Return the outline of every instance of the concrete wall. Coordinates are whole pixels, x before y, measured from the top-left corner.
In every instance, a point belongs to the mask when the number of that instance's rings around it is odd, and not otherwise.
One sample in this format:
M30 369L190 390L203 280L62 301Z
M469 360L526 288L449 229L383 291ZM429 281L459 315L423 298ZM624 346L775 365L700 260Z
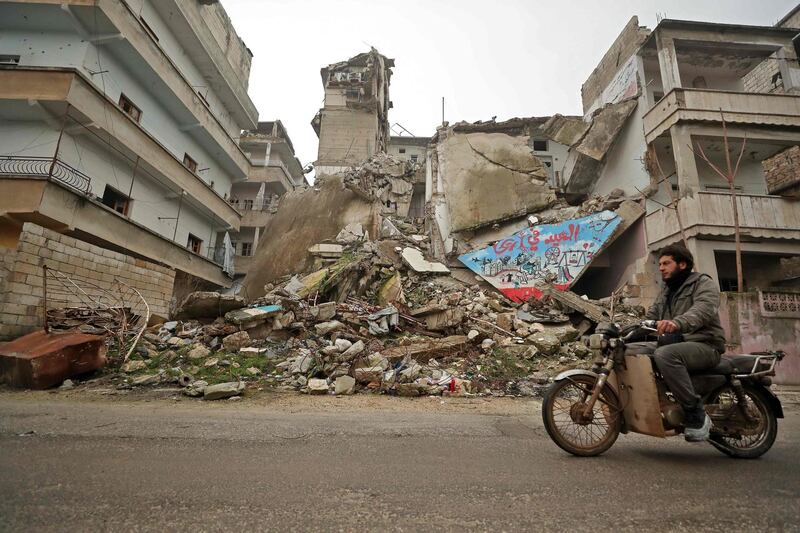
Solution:
M634 16L630 19L614 42L609 48L606 53L581 88L581 92L584 114L595 106L595 102L629 59L644 41L651 31L639 25L638 17Z
M787 355L777 368L776 382L786 384L800 384L800 345L797 341L800 337L800 316L766 316L762 309L758 291L744 293L722 293L720 312L721 321L726 333L728 345L728 353L745 353L753 351L783 350Z
M638 106L627 119L614 144L605 157L605 163L593 193L604 195L618 188L623 190L628 196L635 196L649 186L650 177L643 163L643 159L647 149L643 133L642 117L646 111L645 107L646 97L640 96Z
M151 313L163 316L168 316L175 274L171 269L114 252L59 234L27 222L20 233L13 263L8 270L0 295L0 338L8 339L34 331L42 326L44 285L43 265L61 272L74 279L80 287L82 281L88 281L105 290L116 290L112 282L116 278L137 289L149 304ZM74 305L80 304L78 298L70 298L54 284L47 292L51 300L47 307ZM61 296L53 303L57 295Z
M323 165L355 165L367 159L375 153L380 127L378 119L375 113L344 108L338 109L324 109L321 123L318 162Z

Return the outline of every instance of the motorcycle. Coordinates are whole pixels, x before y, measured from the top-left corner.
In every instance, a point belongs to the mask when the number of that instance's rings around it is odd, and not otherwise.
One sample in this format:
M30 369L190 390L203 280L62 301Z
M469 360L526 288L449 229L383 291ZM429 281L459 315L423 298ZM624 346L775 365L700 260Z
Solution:
M552 440L565 451L578 456L597 456L608 450L615 442L620 433L633 432L662 438L683 433L684 411L669 391L650 354L626 353L626 344L644 332L655 332L655 321L645 321L626 334L621 333L617 325L610 323L599 324L595 333L589 336L587 344L594 356L592 370L576 369L561 372L545 393L542 412L545 427ZM721 452L735 458L756 458L767 452L774 442L777 434L777 418L784 418L781 402L769 388L776 365L785 355L781 350L738 355L723 356L715 368L691 376L695 392L702 397L704 407L713 424L708 442Z

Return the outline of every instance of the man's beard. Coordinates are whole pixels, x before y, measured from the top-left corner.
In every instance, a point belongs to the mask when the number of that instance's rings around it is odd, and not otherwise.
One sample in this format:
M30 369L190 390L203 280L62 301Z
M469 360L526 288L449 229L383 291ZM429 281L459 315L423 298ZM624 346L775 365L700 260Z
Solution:
M672 275L672 276L667 279L664 279L665 284L669 287L670 291L675 291L684 283L691 273L691 269L687 267L688 268L676 270Z

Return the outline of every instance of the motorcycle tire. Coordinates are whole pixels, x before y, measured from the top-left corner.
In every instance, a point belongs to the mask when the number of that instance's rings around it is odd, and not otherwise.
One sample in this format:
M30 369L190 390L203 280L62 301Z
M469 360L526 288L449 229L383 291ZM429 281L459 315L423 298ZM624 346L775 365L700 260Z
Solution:
M751 440L742 438L738 439L714 433L713 427L709 441L716 449L733 458L752 459L759 457L768 451L775 441L777 434L777 418L763 392L756 387L744 386L744 392L757 412L762 422L757 438ZM719 403L721 397L725 395L737 402L732 387L726 386L714 392L706 403Z
M615 442L621 430L622 424L622 415L617 397L612 388L606 384L594 406L592 421L588 423L576 422L573 415L579 394L591 393L597 378L586 375L576 375L553 383L545 393L542 409L543 422L546 430L553 441L562 449L576 456L597 456L608 450ZM599 416L605 424L593 424ZM594 427L598 428L599 438L596 438ZM574 434L568 434L568 428L575 429ZM585 441L580 435L590 437Z

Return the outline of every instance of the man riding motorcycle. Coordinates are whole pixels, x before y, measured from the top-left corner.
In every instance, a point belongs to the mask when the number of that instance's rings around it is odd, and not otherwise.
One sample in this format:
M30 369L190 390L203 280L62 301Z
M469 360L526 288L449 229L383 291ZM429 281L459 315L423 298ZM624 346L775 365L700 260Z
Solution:
M692 271L694 265L693 256L686 247L677 244L664 247L659 253L659 268L664 286L656 301L647 311L646 318L657 321L658 342L628 343L629 353L652 354L657 367L675 398L682 406L685 416L685 440L692 442L700 442L708 438L712 424L703 407L702 399L695 393L689 373L712 369L720 362L721 355L725 350L725 337L719 317L720 292L717 284L710 276Z

